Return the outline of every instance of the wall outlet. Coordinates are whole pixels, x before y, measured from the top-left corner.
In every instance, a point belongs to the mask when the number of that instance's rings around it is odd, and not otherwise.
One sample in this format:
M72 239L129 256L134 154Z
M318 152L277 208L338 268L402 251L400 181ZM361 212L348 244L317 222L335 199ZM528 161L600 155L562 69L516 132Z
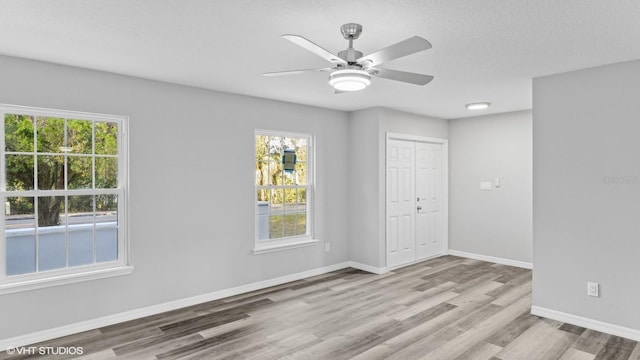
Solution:
M325 252L330 252L330 244L331 243L327 242L325 244Z
M587 292L588 296L597 297L599 297L599 284L594 282L588 282L587 285Z

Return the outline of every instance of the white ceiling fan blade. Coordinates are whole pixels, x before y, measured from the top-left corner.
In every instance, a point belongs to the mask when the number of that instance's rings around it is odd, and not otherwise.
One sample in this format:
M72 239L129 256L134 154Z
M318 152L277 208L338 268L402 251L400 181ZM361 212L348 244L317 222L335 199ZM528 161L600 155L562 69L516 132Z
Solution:
M334 70L336 70L332 68L322 68L318 69L311 69L291 70L289 71L271 72L261 74L264 76L274 76L289 75L305 73L310 72L328 72Z
M415 73L388 69L378 68L368 69L369 73L375 76L391 80L399 81L419 85L425 85L433 80L433 76Z
M337 64L347 65L347 62L323 48L307 39L301 36L297 35L292 35L286 34L281 36L282 37L307 50L319 56L332 63Z
M415 36L377 51L371 54L362 57L356 60L356 62L366 67L369 67L378 65L394 59L402 57L432 48L430 43L425 39L418 36Z

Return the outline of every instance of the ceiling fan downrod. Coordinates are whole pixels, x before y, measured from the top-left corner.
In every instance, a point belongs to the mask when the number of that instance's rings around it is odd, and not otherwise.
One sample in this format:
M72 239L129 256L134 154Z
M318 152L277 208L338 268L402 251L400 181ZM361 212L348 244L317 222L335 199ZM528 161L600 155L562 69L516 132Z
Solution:
M353 46L353 41L359 38L362 33L363 28L362 25L354 23L349 23L341 26L341 32L344 38L349 41L349 45L347 49L339 52L338 56L347 62L351 66L357 66L358 69L363 67L357 64L356 60L362 57L363 53L354 49Z

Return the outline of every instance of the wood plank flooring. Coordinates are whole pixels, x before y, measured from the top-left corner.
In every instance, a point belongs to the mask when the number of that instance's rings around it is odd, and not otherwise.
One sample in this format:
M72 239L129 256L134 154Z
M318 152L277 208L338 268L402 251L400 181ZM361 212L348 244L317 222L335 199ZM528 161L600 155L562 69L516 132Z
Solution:
M518 268L450 256L444 256L381 275L375 275L352 269L347 269L224 299L98 329L34 345L52 347L79 346L83 348L83 356L33 356L0 354L0 359L118 359L260 359L352 359L357 360L393 359L548 360L640 360L640 345L634 341L530 315L531 297L531 271Z

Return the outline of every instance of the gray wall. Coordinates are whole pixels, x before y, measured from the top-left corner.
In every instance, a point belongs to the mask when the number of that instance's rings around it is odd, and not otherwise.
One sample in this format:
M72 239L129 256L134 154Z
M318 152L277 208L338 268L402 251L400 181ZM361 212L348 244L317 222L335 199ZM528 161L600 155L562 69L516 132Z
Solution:
M349 197L349 254L350 260L363 264L378 267L384 266L384 262L380 262L378 211L378 193L380 185L377 174L379 160L377 155L379 145L378 135L380 119L380 108L374 108L349 113L349 131L348 144L349 154L348 158L349 168L348 175Z
M382 268L386 266L385 223L385 175L386 167L385 162L386 132L447 139L448 133L448 124L446 120L403 112L384 108L374 108L349 113L349 139L351 152L349 156L349 186L351 213L349 227L350 249L349 253L351 260L375 267Z
M348 115L343 112L215 92L122 76L0 56L0 103L123 115L130 116L130 208L131 258L136 270L132 275L0 296L0 338L7 338L148 306L339 263L347 260L347 187L344 182L348 163L342 160L347 150ZM254 128L310 133L316 134L317 185L316 200L316 238L331 242L331 252L325 253L322 245L254 256L251 252L254 240Z
M534 192L533 305L635 329L640 329L640 312L637 307L640 296L640 220L640 120L638 116L638 97L640 93L640 60L533 79ZM601 298L587 297L586 281L600 282Z
M532 263L532 116L531 111L516 112L459 119L449 120L450 178L449 249L529 263ZM501 186L490 191L481 191L479 186L481 181L488 181L494 183L496 178L500 178Z

